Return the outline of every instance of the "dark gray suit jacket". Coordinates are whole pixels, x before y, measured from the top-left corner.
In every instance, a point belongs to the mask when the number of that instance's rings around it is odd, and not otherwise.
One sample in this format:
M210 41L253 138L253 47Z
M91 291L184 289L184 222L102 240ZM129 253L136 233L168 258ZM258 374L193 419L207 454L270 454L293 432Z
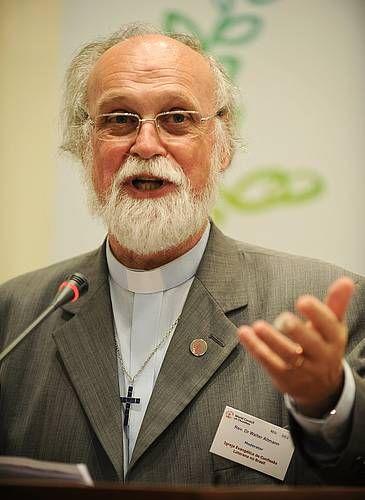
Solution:
M291 256L235 242L225 237L213 225L207 247L161 369L138 437L126 480L131 482L183 484L267 484L280 482L270 477L210 453L209 449L224 409L228 405L280 426L289 425L283 399L260 367L237 342L236 326L262 318L271 321L283 310L292 310L296 298L303 293L312 293L323 299L329 283L345 272L333 266L309 259ZM26 339L5 359L1 367L0 453L67 462L85 462L95 480L123 480L122 414L118 386L117 367L105 251L104 247L96 251L12 280L0 287L0 345L2 349L17 335L49 304L62 280L77 270L89 277L90 289L87 295L57 311ZM364 352L365 340L364 280L355 276L359 284L348 318L351 330L348 358L356 374L356 399L347 446L337 463L321 469L311 466L309 457L305 457L300 444L301 432L293 423L293 432L297 447L285 479L289 484L314 484L322 481L344 484L365 483L365 382L361 377L365 372ZM204 338L208 344L208 352L198 359L189 352L189 343L196 338Z

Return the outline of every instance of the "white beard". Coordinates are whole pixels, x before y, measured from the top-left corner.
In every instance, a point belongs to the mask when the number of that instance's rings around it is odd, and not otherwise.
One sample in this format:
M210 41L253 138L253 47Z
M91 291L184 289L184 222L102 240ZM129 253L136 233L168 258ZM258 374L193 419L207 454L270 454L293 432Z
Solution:
M193 192L189 181L180 167L164 157L157 157L146 161L132 156L128 157L116 174L110 189L101 200L94 187L90 168L86 167L86 178L88 189L88 200L92 214L100 217L106 225L110 234L114 236L120 245L139 255L145 256L176 247L187 240L201 230L207 222L209 214L215 203L218 195L219 167L214 153L205 187L198 192ZM128 177L141 175L148 174L154 177L159 177L174 183L175 189L170 193L158 198L137 199L129 196L121 186Z

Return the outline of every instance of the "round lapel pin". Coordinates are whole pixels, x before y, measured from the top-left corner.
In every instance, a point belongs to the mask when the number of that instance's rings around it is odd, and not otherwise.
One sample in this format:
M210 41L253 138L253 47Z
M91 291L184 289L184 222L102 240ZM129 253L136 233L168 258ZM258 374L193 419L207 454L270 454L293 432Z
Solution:
M191 342L190 346L190 350L193 355L199 357L199 356L203 356L206 352L208 348L207 342L203 339L195 339Z

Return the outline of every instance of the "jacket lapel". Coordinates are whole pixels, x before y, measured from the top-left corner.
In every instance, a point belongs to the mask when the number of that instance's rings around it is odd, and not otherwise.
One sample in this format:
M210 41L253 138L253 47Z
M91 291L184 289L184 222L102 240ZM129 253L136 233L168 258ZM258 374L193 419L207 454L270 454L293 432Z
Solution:
M73 384L86 414L97 436L114 466L119 478L123 480L123 448L122 439L121 410L118 385L117 366L115 351L114 337L108 279L108 273L106 268L104 246L97 257L95 267L95 257L80 270L89 278L89 292L77 302L64 307L65 312L73 316L60 328L54 332L53 336L66 369Z
M243 278L243 265L242 258L235 246L212 225L210 236L206 250L186 302L177 328L171 341L157 380L140 430L130 464L130 470L145 451L184 409L193 399L237 345L236 327L226 316L225 312L243 307L247 304L247 294ZM207 353L201 357L192 356L189 348L191 341L199 338L205 339L208 345Z

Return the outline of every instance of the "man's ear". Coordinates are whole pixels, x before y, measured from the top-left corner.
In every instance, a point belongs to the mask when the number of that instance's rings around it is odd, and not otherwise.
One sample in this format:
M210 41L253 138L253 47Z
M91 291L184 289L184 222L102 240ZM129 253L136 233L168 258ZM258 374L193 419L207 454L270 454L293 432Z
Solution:
M220 172L224 172L229 166L231 164L232 158L232 152L227 149L226 149L221 152L220 169L219 167Z

